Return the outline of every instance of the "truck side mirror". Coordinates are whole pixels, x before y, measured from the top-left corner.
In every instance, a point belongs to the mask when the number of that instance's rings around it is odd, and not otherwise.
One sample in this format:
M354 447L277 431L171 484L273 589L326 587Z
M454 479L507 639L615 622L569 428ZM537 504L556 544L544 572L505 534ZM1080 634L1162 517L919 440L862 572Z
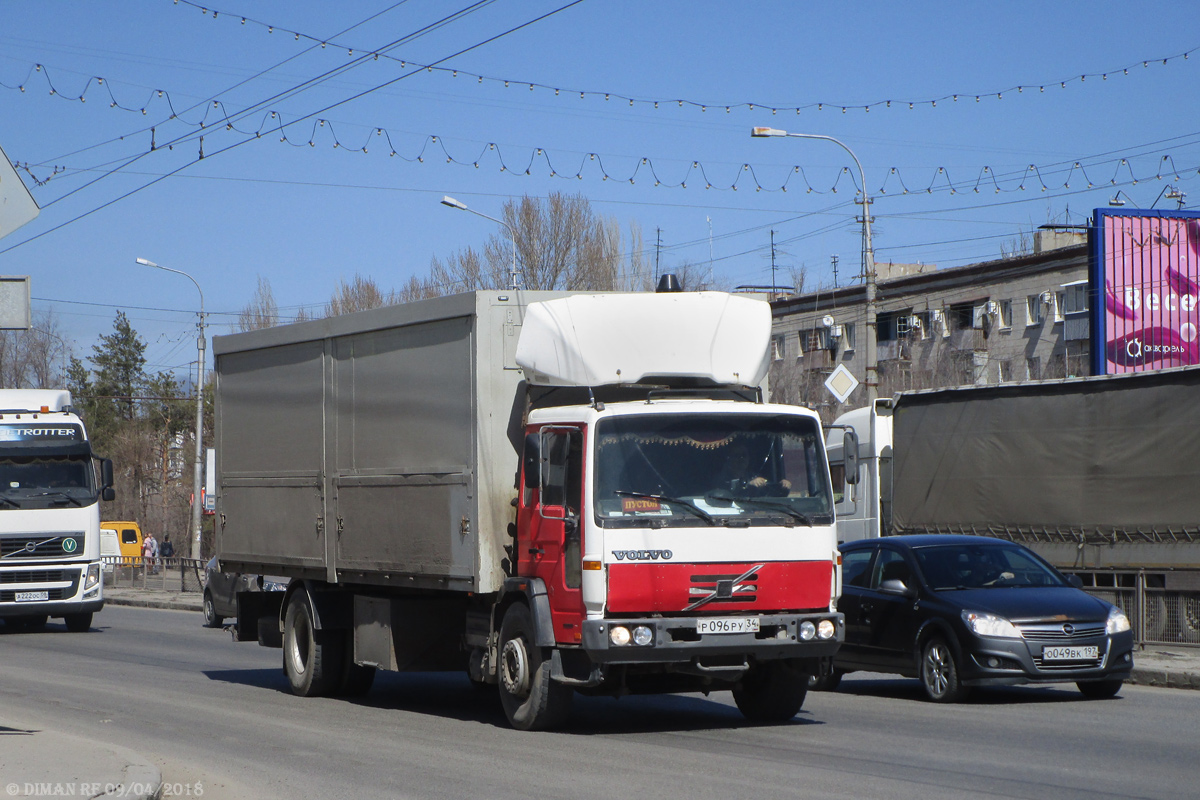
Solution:
M524 488L529 489L540 489L541 475L541 446L541 434L533 434L527 434L524 438L523 467L524 477Z
M101 461L101 489L100 496L103 501L112 501L115 497L115 493L112 487L114 482L113 467L113 463L111 459L106 458Z
M843 460L845 476L845 482L850 485L856 485L859 481L859 443L856 431L849 429L844 432L843 449Z

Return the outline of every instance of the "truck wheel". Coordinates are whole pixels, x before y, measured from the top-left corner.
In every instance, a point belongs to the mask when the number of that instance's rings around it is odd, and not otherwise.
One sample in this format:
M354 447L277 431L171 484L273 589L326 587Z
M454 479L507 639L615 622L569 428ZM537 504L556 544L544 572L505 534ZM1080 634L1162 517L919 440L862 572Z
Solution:
M68 631L73 632L86 632L90 630L93 614L92 612L81 612L83 613L69 614L65 615L64 620Z
M927 642L923 649L920 667L921 680L928 697L935 702L949 703L961 701L969 692L969 688L962 685L960 679L958 665L952 648L944 638L934 637Z
M1123 680L1119 679L1084 682L1078 682L1077 687L1084 696L1089 699L1105 699L1113 697L1119 692L1123 685Z
M354 660L354 649L353 630L346 632L344 651L345 655L343 673L337 691L338 696L353 697L358 697L366 694L372 686L376 673L376 667L356 664Z
M511 725L518 730L547 730L561 725L567 717L573 695L573 689L554 682L550 677L550 664L545 648L536 647L530 611L523 603L514 603L507 611L501 624L498 672L500 696L505 713Z
M285 616L284 645L284 669L294 694L305 697L329 695L340 685L343 672L342 654L344 638L341 633L315 629L307 595L304 591L297 591L291 596Z
M206 589L203 596L203 612L206 627L213 628L218 628L222 626L224 618L216 613L215 607L210 591Z
M809 682L809 689L815 691L836 691L845 672L833 666L832 658L821 658L819 662L819 673L810 677Z
M799 711L807 695L809 676L786 661L780 660L758 663L750 668L743 677L739 685L733 689L733 697L738 708L749 721L760 723L781 723L792 719Z

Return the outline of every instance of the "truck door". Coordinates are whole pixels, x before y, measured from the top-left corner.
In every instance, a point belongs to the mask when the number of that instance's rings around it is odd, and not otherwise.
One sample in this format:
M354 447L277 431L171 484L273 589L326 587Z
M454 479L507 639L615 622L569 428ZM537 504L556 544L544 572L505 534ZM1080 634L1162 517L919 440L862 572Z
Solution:
M540 578L546 586L553 619L556 641L576 644L581 638L583 611L581 591L582 518L584 479L584 431L582 427L564 426L530 427L526 437L526 456L523 460L523 471L537 470L538 476L524 475L518 518L518 573L523 576Z

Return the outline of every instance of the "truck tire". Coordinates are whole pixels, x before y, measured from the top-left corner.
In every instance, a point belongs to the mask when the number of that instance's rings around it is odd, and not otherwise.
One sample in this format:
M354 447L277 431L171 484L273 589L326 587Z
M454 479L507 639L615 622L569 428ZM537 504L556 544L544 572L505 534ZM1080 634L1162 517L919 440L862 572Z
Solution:
M203 612L206 627L213 628L218 628L222 626L224 618L216 613L214 602L210 591L206 589L203 596Z
M759 723L781 723L790 720L800 711L807 694L810 676L783 660L759 662L751 667L733 690L734 702L748 721Z
M354 658L354 634L352 630L346 632L344 648L344 668L336 694L345 697L359 697L366 694L372 686L376 673L376 667L356 664Z
M67 630L76 633L89 631L91 626L93 616L93 612L80 612L82 613L69 614L65 615L64 619Z
M509 607L501 623L498 672L500 697L506 716L513 727L520 730L548 730L559 726L567 719L574 689L554 682L550 676L550 662L547 648L536 647L531 616L527 606L518 602Z
M285 617L283 659L285 672L294 695L306 697L331 695L340 685L343 675L344 633L315 629L307 592L297 591L290 597Z
M947 640L939 636L935 636L926 643L922 650L919 674L926 693L929 699L935 702L946 703L958 702L965 698L969 692L969 687L962 686L957 660L953 649Z

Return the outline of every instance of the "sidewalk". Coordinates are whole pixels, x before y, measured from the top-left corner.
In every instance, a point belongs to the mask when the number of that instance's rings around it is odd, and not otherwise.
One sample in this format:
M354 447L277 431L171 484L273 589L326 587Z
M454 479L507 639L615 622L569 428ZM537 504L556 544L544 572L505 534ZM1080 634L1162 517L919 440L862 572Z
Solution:
M1193 647L1162 645L1147 645L1145 649L1134 651L1135 666L1129 684L1200 690L1200 647ZM120 605L193 611L202 614L202 595L198 592L179 592L154 589L114 588L105 588L106 603Z
M22 798L57 796L97 797L108 796L131 800L160 797L163 783L160 769L133 751L92 738L83 738L25 726L0 715L0 791L3 797Z

